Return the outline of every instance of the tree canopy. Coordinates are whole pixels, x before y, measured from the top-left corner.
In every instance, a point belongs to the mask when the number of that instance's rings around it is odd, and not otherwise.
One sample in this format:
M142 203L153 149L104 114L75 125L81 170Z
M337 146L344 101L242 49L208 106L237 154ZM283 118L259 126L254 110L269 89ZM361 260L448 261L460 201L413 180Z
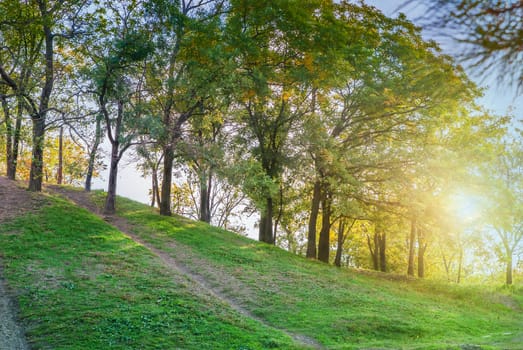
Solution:
M450 56L443 54L437 42L424 40L420 29L401 14L392 19L370 5L346 1L297 1L211 0L177 1L150 0L106 1L4 1L0 5L0 123L1 169L11 178L29 179L29 189L39 191L43 182L77 183L85 176L85 188L90 191L92 177L99 173L104 150L109 154L106 214L114 213L117 206L116 194L119 164L126 153L143 175L151 177L151 202L162 215L182 214L216 225L245 233L247 217L257 218L258 239L326 263L459 281L475 278L474 261L482 259L492 267L503 263L507 285L521 273L521 216L519 210L521 145L516 131L508 132L512 116L495 116L476 102L482 91ZM439 11L434 18L467 30L457 38L480 49L470 53L474 64L490 66L498 55L510 65L521 59L521 20L521 2L437 1ZM465 202L482 198L481 216L464 214L456 203L458 197ZM511 74L520 85L521 75Z

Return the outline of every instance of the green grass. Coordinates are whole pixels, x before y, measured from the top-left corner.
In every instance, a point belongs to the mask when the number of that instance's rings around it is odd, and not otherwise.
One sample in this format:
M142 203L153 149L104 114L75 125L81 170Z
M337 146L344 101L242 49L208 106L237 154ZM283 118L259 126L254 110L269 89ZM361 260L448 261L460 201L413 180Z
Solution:
M51 198L50 204L37 213L0 226L0 250L9 284L17 290L23 319L29 326L29 336L35 349L237 349L300 348L276 328L313 337L330 349L464 349L473 345L486 349L520 349L523 341L523 290L494 290L471 286L466 287L422 281L390 280L386 276L339 269L304 259L281 250L207 225L180 218L159 217L151 208L122 198L118 200L118 213L133 223L133 233L181 262L194 273L204 277L210 285L274 327L269 328L239 315L214 299L201 297L184 283L184 277L167 270L156 257L96 217L63 201Z
M241 316L226 306L210 298L199 297L190 291L183 277L167 270L155 256L93 215L61 200L49 199L49 203L39 212L0 226L0 253L9 285L17 292L22 319L27 326L28 337L33 349L255 349L271 347L297 348L287 335Z
M143 205L122 198L119 202L119 213L135 225L137 234L152 244L169 252L175 257L181 254L186 260L187 265L210 280L215 276L227 276L235 282L237 288L226 291L230 297L241 301L244 306L273 325L301 334L306 334L333 348L347 349L376 347L413 349L422 348L432 349L457 348L465 344L476 344L486 347L521 349L523 322L521 292L507 293L497 292L476 286L460 286L422 281L390 280L378 274L374 276L336 268L302 258L273 247L200 223L192 222L182 218L158 217L155 211ZM212 266L203 270L197 270L202 266ZM173 248L172 241L178 242Z

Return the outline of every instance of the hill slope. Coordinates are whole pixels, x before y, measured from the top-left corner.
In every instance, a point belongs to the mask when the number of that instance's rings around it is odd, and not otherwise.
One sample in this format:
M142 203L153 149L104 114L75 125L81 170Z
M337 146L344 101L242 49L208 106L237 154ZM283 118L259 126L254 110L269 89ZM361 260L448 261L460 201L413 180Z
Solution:
M149 207L120 198L118 218L110 218L142 244L138 243L91 213L55 196L48 196L45 205L38 211L0 225L0 249L5 275L11 287L17 291L22 318L27 327L28 337L34 348L51 349L293 349L310 347L336 349L395 348L414 349L521 348L523 319L520 294L512 295L482 291L478 288L433 284L421 281L389 280L387 275L372 275L333 268L295 256L277 248L202 224L179 218L160 217ZM100 202L102 194L97 193L93 202Z

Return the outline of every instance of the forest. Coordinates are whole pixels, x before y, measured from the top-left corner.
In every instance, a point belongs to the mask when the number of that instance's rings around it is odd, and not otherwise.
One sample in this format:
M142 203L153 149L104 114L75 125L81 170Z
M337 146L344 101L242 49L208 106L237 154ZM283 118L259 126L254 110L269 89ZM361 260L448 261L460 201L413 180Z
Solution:
M129 157L137 171L150 181L150 203L162 216L182 215L245 235L245 217L256 218L259 241L329 264L453 282L514 284L523 277L523 154L519 116L497 114L478 102L483 92L456 59L444 53L436 42L423 39L421 29L401 14L389 17L370 5L348 1L164 0L2 0L0 4L0 174L27 182L29 191L41 192L45 184L75 185L91 191L93 179L108 168L104 214L113 215L118 208L117 183L122 158ZM516 32L521 24L503 26L503 20L523 11L520 1L504 9L466 7L457 24L473 28L467 44L484 45L473 58L475 65L492 69L492 53L501 52L502 74L519 86L522 79L506 65L520 58L521 43L504 35ZM483 16L476 23L488 23L482 30L472 27L468 15ZM440 10L443 19L448 6L461 2L449 1ZM488 25L490 19L499 26Z

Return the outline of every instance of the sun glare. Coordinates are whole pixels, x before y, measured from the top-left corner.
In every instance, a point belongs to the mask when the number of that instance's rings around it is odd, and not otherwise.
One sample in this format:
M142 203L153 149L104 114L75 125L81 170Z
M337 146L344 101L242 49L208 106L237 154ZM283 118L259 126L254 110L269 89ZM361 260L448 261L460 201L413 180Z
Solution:
M467 193L463 191L460 191L454 194L449 197L450 202L449 205L452 210L457 218L461 221L465 222L469 222L477 219L481 215L482 199L479 195Z

